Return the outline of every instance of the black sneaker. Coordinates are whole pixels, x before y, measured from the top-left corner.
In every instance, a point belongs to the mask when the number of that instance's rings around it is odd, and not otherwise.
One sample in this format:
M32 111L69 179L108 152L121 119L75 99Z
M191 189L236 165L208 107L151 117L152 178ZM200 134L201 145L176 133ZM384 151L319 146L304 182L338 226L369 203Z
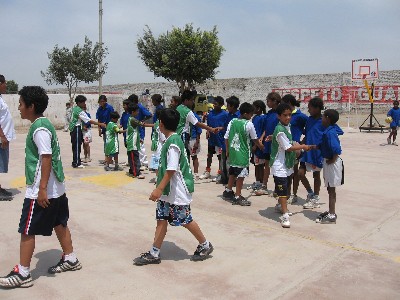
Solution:
M249 206L251 206L251 202L247 200L242 196L241 195L237 198L235 197L232 202L232 205Z
M322 224L336 224L336 221L337 217L335 213L335 216L333 218L329 217L329 215L324 216L320 221L319 223Z
M150 264L157 264L161 263L161 259L160 257L156 257L151 254L150 251L149 252L143 253L138 257L133 260L133 263L138 266L140 266Z
M6 276L4 277L0 277L0 286L4 288L15 288L20 287L25 288L30 287L33 285L32 278L30 274L28 276L24 277L20 274L19 275L18 265L16 265L12 271Z
M13 194L5 189L0 187L0 195L2 195L12 197L13 195Z
M222 195L223 198L227 200L233 200L235 196L235 193L232 191L227 191L225 190Z
M209 256L213 251L214 249L211 243L209 243L209 248L205 248L201 245L198 245L196 250L191 258L191 261L202 261L209 257Z
M330 212L326 211L318 215L318 216L316 220L315 219L316 223L321 223L321 220L326 217L329 213ZM337 216L335 213L335 217L337 220Z
M64 259L64 255L57 264L58 265L53 266L48 269L48 273L53 274L60 273L68 271L74 271L79 270L83 267L82 266L77 258L76 263L73 263Z

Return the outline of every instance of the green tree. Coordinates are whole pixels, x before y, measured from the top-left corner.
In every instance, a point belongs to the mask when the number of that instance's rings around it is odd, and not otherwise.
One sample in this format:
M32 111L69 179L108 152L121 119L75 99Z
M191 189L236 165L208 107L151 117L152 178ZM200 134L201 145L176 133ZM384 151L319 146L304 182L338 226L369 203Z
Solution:
M182 29L174 27L170 33L162 34L157 38L154 37L152 32L148 26L144 29L144 35L137 40L137 45L139 56L150 71L152 71L156 77L162 77L170 81L176 81L181 93L188 88L192 88L196 84L201 84L210 79L215 79L216 70L219 66L220 61L224 48L219 44L218 33L216 26L210 31L194 30L192 24L186 24L185 28Z
M46 72L41 71L41 75L49 85L56 84L60 84L67 87L71 103L76 91L77 87L80 82L91 83L99 80L100 76L104 75L107 68L107 63L104 63L100 69L99 63L103 61L108 53L107 47L101 47L104 45L97 43L93 46L91 41L86 36L83 47L77 44L70 50L66 47L60 48L56 45L51 53L48 53L50 64Z
M6 93L9 94L14 94L18 93L18 84L13 80L7 80L7 88Z

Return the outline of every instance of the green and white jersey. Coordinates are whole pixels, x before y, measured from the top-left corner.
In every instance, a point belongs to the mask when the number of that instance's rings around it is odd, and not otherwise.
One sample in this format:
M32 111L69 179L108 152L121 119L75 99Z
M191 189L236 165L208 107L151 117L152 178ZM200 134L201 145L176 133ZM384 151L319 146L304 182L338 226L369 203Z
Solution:
M82 122L85 123L89 122L91 120L85 112L78 106L74 106L74 107L72 110L71 122L69 124L69 131L72 132L76 126L81 126L82 128Z
M119 141L118 136L119 128L117 124L111 121L107 124L106 131L106 142L105 155L111 155L117 153L119 153Z
M159 120L157 120L154 124L154 126L151 138L151 151L155 152L157 149L159 141Z
M65 180L61 159L59 143L54 126L51 123L47 118L42 117L35 120L32 124L26 137L25 158L25 174L27 187L26 194L26 198L33 199L37 198L41 177L42 159L41 155L47 154L51 154L51 171L47 186L48 198L56 198L65 193L64 179Z
M131 120L135 117L129 117L127 127L126 141L127 145L127 151L140 150L141 147L140 142L140 138L139 127L138 125L135 129L131 124Z
M186 106L182 104L175 109L180 113L180 118L176 133L181 136L183 132L188 133L188 135L190 131L189 127L189 123L194 125L199 122L191 110Z
M194 180L193 176L186 153L185 147L181 138L178 134L174 133L168 137L162 147L160 158L160 163L157 178L157 186L159 185L167 170L172 170L176 171L167 185L163 192L161 199L163 201L178 205L188 205L192 200L192 194L194 191Z
M229 155L229 161L231 166L236 167L244 168L249 166L251 152L250 141L257 138L256 132L254 126L251 121L244 119L238 118L234 118L228 125L227 131L225 135L225 139L228 139Z

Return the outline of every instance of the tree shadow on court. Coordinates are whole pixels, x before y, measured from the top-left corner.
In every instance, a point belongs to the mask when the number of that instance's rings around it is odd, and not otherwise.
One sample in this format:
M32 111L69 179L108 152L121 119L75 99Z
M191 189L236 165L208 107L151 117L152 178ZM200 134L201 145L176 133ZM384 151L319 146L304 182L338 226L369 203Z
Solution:
M190 259L190 256L187 251L177 246L174 242L164 241L161 248L161 259L164 260L170 260L177 261Z
M35 280L40 277L43 276L50 277L54 277L55 275L54 274L50 274L47 272L48 268L57 264L61 258L62 256L62 251L58 249L51 249L45 251L39 252L34 255L34 257L38 259L38 261L35 267L36 268L31 271L31 273L33 280Z

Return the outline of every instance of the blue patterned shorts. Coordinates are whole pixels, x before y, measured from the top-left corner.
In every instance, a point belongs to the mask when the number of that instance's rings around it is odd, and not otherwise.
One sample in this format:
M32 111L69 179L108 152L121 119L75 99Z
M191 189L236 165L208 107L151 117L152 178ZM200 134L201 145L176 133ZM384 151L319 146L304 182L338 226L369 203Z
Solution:
M190 205L175 205L168 202L162 201L158 201L156 211L156 220L167 220L171 226L179 226L188 224L193 221L191 211Z

